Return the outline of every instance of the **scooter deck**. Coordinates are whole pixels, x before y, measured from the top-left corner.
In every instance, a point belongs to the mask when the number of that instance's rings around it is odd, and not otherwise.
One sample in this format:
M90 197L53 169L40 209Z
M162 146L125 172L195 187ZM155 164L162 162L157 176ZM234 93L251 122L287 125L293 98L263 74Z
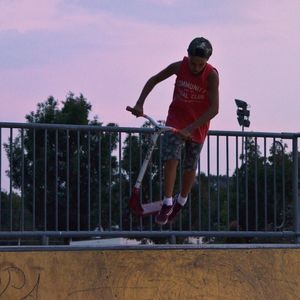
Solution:
M147 203L140 204L142 203L134 203L130 202L129 205L129 206L131 210L134 215L143 217L145 216L154 215L158 213L161 210L162 204L163 206L162 201L157 201L153 202Z
M134 188L131 197L129 201L129 206L133 214L137 216L145 216L157 214L160 210L162 206L162 201L156 201L148 203L141 203L139 197L139 189Z
M156 214L161 210L162 205L162 201L154 201L156 202L146 203L141 205L143 210L143 214L142 215L144 216Z

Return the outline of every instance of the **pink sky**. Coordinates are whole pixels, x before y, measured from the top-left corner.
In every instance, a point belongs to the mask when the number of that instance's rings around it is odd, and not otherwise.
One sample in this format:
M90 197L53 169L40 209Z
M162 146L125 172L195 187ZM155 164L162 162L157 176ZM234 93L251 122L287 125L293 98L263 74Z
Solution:
M235 98L244 100L251 105L251 131L300 132L298 117L299 113L300 43L298 30L300 26L300 2L296 0L284 1L262 0L240 1L235 0L221 1L190 0L186 1L167 0L163 1L153 0L126 1L126 6L122 7L122 1L96 1L38 0L0 0L0 58L1 120L7 122L24 122L26 114L35 109L38 102L44 101L51 95L62 102L68 92L81 93L89 100L93 107L91 118L96 114L103 123L115 122L122 126L140 126L144 120L137 120L124 110L127 105L134 105L144 84L149 77L171 63L180 59L185 55L188 44L195 36L204 36L211 40L214 47L214 52L210 62L220 71L220 114L213 120L211 129L222 130L240 130L236 117ZM175 78L170 78L156 87L150 95L145 105L145 112L157 119L164 119L172 96L172 91Z

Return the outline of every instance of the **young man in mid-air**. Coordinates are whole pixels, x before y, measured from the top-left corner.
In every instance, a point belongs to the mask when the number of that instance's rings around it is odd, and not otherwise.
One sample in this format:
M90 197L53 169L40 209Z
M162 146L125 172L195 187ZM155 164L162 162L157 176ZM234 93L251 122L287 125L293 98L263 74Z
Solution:
M212 53L212 45L207 39L200 37L192 40L187 50L189 56L183 58L183 60L173 63L149 79L145 85L138 100L135 105L133 114L137 116L143 114L143 106L146 98L155 85L173 75L177 76L174 89L173 98L169 108L166 124L179 130L179 133L165 132L163 140L164 180L164 196L162 208L155 218L156 222L162 225L173 221L187 201L188 196L195 178L196 170L200 152L208 132L210 120L218 114L219 106L219 78L217 70L211 65L207 63ZM176 178L176 174L178 163L181 157L181 149L185 148L185 154L183 164L183 174L181 190L179 195L173 198L173 191Z

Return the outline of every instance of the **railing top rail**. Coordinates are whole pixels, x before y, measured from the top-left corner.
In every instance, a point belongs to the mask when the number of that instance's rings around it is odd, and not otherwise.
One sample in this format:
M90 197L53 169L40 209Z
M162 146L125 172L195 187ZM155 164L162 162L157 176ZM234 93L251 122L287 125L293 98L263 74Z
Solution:
M89 131L88 130L92 131L96 131L103 132L101 131L110 132L154 132L155 129L151 128L142 128L130 127L108 126L86 125L80 125L62 124L28 123L1 122L0 123L0 128L5 128L28 129L50 129L54 130L58 129L63 130Z
M54 130L58 129L63 130L75 130L84 131L91 130L89 131L110 132L116 132L139 133L137 132L151 133L155 131L155 128L135 127L104 126L90 125L82 125L60 124L25 123L9 122L0 122L0 128L30 129L50 129ZM270 132L238 131L214 130L210 130L208 135L215 136L234 136L257 137L269 137L290 139L300 137L300 132Z
M278 138L291 139L295 138L300 137L300 133L286 132L258 132L250 131L246 132L236 131L227 131L221 130L223 131L215 130L210 130L208 135L223 136L235 136L254 137L261 137Z

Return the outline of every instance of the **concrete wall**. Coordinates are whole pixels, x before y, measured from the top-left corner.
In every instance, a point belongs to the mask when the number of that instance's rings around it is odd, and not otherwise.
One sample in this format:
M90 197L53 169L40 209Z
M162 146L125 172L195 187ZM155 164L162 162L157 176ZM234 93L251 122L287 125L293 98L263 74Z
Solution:
M192 250L97 250L75 251L44 251L22 252L0 252L0 299L10 299L14 300L29 299L53 300L66 299L93 299L152 300L185 299L189 300L208 299L220 300L247 299L261 299L276 300L300 299L300 249L201 249Z

